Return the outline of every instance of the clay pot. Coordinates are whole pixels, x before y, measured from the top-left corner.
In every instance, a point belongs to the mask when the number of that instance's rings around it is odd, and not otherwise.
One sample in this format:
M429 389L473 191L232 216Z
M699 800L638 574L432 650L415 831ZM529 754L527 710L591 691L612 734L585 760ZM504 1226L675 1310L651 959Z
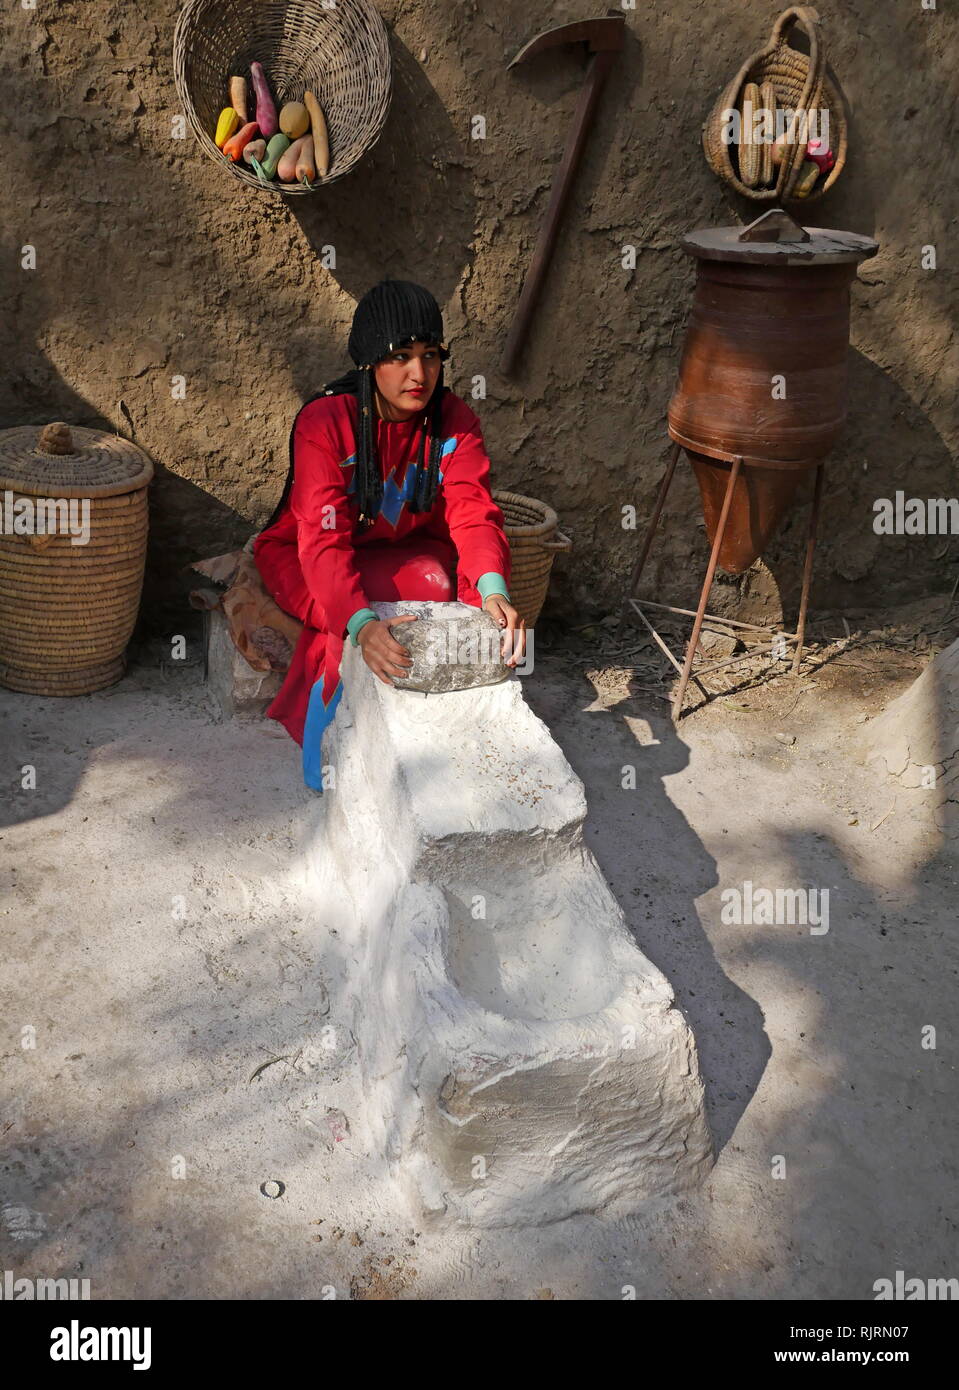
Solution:
M851 233L801 228L777 209L746 229L726 228L693 232L684 239L683 248L698 258L697 282L676 387L668 410L669 435L685 448L699 482L707 531L713 541L732 459L743 459L718 562L730 574L742 573L759 556L794 501L805 470L815 467L834 445L846 420L849 287L860 261L878 250L877 242Z

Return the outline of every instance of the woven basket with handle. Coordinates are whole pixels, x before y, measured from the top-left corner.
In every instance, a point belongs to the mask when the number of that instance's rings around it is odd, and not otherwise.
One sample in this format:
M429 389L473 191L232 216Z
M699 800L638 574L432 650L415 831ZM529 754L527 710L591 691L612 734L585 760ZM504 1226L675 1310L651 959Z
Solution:
M145 563L147 528L147 486L154 472L150 459L131 442L103 431L55 422L44 427L28 426L0 431L0 684L12 690L45 695L83 695L115 683L124 673L124 653L137 617ZM69 500L76 499L74 519L82 521L84 499L89 499L89 538L75 545L68 529ZM44 532L37 524L39 502L59 504L56 513L44 505Z
M703 126L703 145L706 158L715 173L744 196L756 201L783 202L791 199L805 156L804 113L814 109L829 111L829 140L836 162L825 178L821 177L803 202L816 202L835 182L845 165L848 145L848 115L842 90L827 65L817 10L805 5L786 9L775 22L766 47L751 55L721 94ZM778 108L797 111L794 142L788 145L773 187L748 187L741 179L733 159L732 147L721 138L725 124L724 112L740 108L743 90L750 81L760 86L767 81L773 84ZM790 46L789 39L794 28L806 34L810 51L807 55Z
M386 118L393 89L388 33L372 0L338 0L330 8L315 0L189 0L179 15L174 36L174 75L180 101L203 151L246 185L270 193L302 195L345 175L378 140ZM330 147L330 170L309 189L301 183L264 182L242 161L232 163L215 144L214 136L220 111L229 104L229 77L246 77L250 93L250 120L255 117L255 98L250 81L250 63L262 63L278 110L288 101L301 101L306 90L314 93L326 117Z
M555 511L543 502L508 491L494 491L491 495L504 514L504 530L510 544L511 560L511 577L508 585L512 603L529 628L534 628L545 600L554 556L557 552L570 550L573 542L558 530L558 519Z

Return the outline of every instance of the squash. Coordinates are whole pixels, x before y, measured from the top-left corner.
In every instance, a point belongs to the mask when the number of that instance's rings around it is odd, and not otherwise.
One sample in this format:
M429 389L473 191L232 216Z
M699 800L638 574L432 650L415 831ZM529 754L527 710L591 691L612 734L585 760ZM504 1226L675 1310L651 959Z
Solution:
M218 119L215 137L215 142L218 148L222 149L225 143L234 133L240 125L240 116L232 106L223 109Z
M306 134L310 128L310 115L306 107L303 103L293 101L285 104L281 109L279 115L279 128L291 141L295 141Z
M316 180L316 169L314 149L314 143L312 135L307 135L298 143L301 147L299 153L295 171L295 176L298 182L302 182L308 189L312 188L312 180Z
M242 156L243 161L248 165L252 166L254 159L261 161L265 158L267 146L266 139L259 138L252 141L243 149Z
M271 179L275 177L279 160L291 144L288 138L284 133L277 133L268 142L265 158L262 162L262 178Z
M282 154L277 166L277 175L280 180L286 182L293 181L296 177L296 170L301 148L308 136L303 136L291 143Z
M315 161L320 177L325 178L328 173L330 164L330 151L327 122L317 99L311 91L304 94L304 103L310 115Z

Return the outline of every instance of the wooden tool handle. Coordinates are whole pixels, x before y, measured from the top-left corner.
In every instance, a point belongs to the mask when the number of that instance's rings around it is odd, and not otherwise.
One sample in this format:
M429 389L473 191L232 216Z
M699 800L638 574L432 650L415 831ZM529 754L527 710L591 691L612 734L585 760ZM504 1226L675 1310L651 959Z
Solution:
M531 317L551 259L563 213L600 95L608 73L616 57L616 49L597 52L591 62L590 71L581 93L562 159L554 183L551 198L508 336L501 366L504 375L510 375L525 339Z

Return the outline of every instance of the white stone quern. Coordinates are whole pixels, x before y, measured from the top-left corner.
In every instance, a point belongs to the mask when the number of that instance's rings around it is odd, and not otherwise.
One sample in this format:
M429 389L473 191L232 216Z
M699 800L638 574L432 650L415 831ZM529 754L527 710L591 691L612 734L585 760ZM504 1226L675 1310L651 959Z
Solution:
M334 771L334 785L317 798L317 826L310 867L323 930L333 930L344 956L346 1005L362 1068L366 1128L390 1178L404 1191L416 1218L454 1220L481 1226L546 1223L583 1211L624 1215L655 1195L680 1191L701 1181L713 1163L694 1042L665 977L636 947L621 911L583 839L585 790L542 721L525 705L521 679L431 696L387 687L366 667L359 650L347 644L342 669L344 693L324 745L324 760ZM405 611L454 621L464 604L373 604L385 619Z

